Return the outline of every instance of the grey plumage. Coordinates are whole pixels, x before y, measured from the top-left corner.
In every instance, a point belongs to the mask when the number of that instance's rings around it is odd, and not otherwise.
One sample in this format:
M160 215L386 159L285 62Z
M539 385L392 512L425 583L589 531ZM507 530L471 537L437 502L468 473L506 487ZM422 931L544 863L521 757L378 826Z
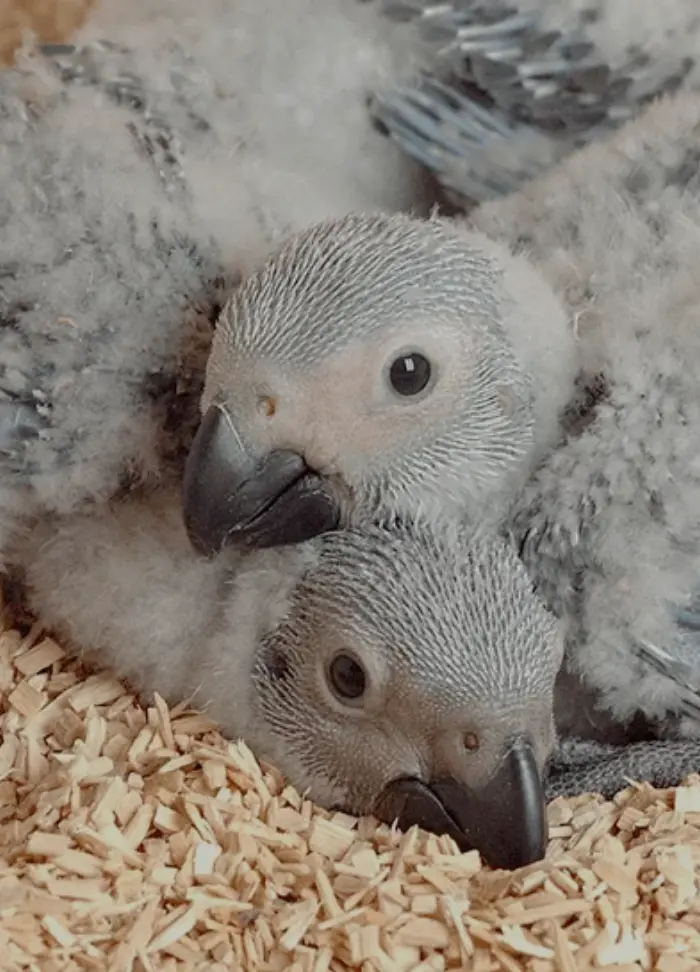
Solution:
M647 740L621 745L611 745L579 739L565 739L560 745L548 768L547 793L550 798L593 792L611 798L629 783L647 781L660 788L675 786L700 769L700 744L697 739L677 740Z
M696 163L700 125L700 98L682 95L655 105L606 144L592 145L510 200L485 205L473 214L477 228L527 251L567 305L577 335L581 366L579 392L563 421L563 440L520 495L511 523L523 557L547 602L568 621L570 642L578 646L571 663L602 696L602 705L625 721L637 709L669 726L667 708L687 717L673 730L697 733L700 644L688 624L696 610L698 578L698 517L697 432L700 415L697 391L698 309L694 252L700 221ZM647 665L650 653L672 679L661 677ZM676 667L667 665L654 646L673 655Z
M520 238L528 218L494 208L478 214L493 237L505 235L505 245L438 220L423 224L405 217L344 217L340 222L300 234L259 274L254 274L226 309L211 356L203 405L238 409L242 434L240 442L246 448L251 440L261 452L297 450L331 480L333 496L342 509L342 521L368 529L366 520L435 520L438 513L471 513L476 518L498 520L508 502L556 443L560 428L557 415L570 399L576 370L582 373L582 401L596 391L599 368L590 364L600 349L594 341L577 348L573 333L566 327L567 315L578 312L575 291L559 287L554 267L548 265L542 277L527 261L511 256L528 238ZM311 196L306 209L298 197L293 198L293 213L281 216L273 231L261 230L249 237L220 214L222 207L206 193L206 184L221 185L222 155L211 154L231 133L222 120L214 138L202 135L200 148L171 153L166 139L166 157L154 165L153 150L163 146L153 132L170 131L171 117L180 122L173 131L199 131L196 113L185 111L179 94L145 111L136 105L136 144L148 150L143 163L131 146L135 105L122 103L130 84L118 84L118 91L100 81L97 95L90 82L42 95L44 115L28 127L49 135L54 147L57 129L63 134L67 159L52 165L44 179L60 178L62 183L75 159L80 163L74 168L97 181L86 186L106 187L115 170L96 171L86 162L84 119L99 115L104 145L111 151L98 156L99 163L125 167L131 181L116 188L120 217L108 218L92 199L96 236L103 241L111 234L145 239L140 250L127 241L121 258L125 267L111 277L126 278L125 292L139 309L156 281L162 281L165 305L156 291L153 306L166 320L157 326L164 345L150 345L151 314L117 319L113 364L87 382L83 367L105 361L103 343L105 325L115 327L111 290L104 292L104 317L87 316L89 340L79 337L72 343L63 337L50 349L40 322L66 314L59 308L38 300L34 319L20 306L28 282L21 283L15 264L10 279L15 289L12 320L7 332L14 370L7 369L7 390L12 415L37 427L31 442L21 428L19 457L14 443L4 469L2 511L14 523L18 511L24 517L48 510L70 513L91 500L102 501L133 481L155 484L175 475L187 428L180 429L180 420L199 391L201 345L196 342L190 381L183 390L179 385L183 316L191 309L192 293L203 293L201 324L206 327L216 312L219 276L229 283L260 260L279 228L296 228L295 219L308 209L308 215L333 217L359 200L365 188L353 188L350 197L329 190L320 202ZM428 394L406 407L385 394L383 382L391 356L422 346L429 353L442 346L443 355L437 377L450 376L446 394L438 401L432 385ZM640 706L651 716L660 713L668 727L666 707L677 703L677 688L652 675L634 682L623 663L617 684L611 686L609 673L601 690L607 693L602 706L623 722ZM74 637L92 646L115 645L114 624L106 598L91 598L81 603L88 588L67 592L59 610L84 603L85 632ZM653 636L672 649L676 631L668 613L661 613L662 593L679 606L685 599L685 591L667 582L669 577L688 579L684 572L691 558L680 564L675 574L664 575L665 587L654 592L657 599L644 602L647 618L657 611L659 625ZM591 645L594 632L576 640L582 606L551 600L568 623L570 660L588 678L588 663L605 673L594 651L583 660L578 648ZM548 568L546 541L527 562L545 594L554 580L568 591L566 570L557 568L557 556L567 568L566 547L557 550ZM692 126L682 109L668 131L668 145L659 157L677 160L682 172L687 162L684 153L692 148ZM278 280L277 298L285 297L279 281L289 280L289 259L294 256L297 269L294 291L286 290L287 337L282 332L276 345L270 342L271 326L281 323L265 304ZM95 311L94 267L100 263L100 250L88 236L78 294L91 296L90 315ZM37 209L40 217L25 235L45 244L58 238L53 208ZM647 588L636 588L623 611L604 615L615 634L629 636L629 612L638 606L635 598L647 598ZM35 603L51 621L51 602L41 600L55 585L57 559L43 578L34 579ZM208 579L218 577L219 564L206 566L208 573L191 577L191 591L200 592L203 604L217 603ZM141 654L142 676L149 684L164 678L162 691L168 692L161 655ZM64 299L75 279L70 274L61 282L61 259L51 260L49 281L59 281L52 294ZM66 226L69 244L78 221L75 220L75 197L66 199L59 222ZM694 765L694 744L678 743L672 748L679 761L675 769ZM160 445L163 423L177 433L173 437L172 463L163 463ZM668 772L666 748L644 764L646 776ZM306 332L312 353L301 370L290 370ZM512 651L520 643L507 637L484 642L490 651ZM614 769L601 779L608 788L624 771L617 756L606 763ZM123 549L114 537L116 585L124 572ZM157 607L159 621L168 613L173 595L165 595L159 606L148 601L143 610ZM157 590L157 574L140 575L139 592ZM602 224L604 213L590 207L587 197L588 227ZM153 371L166 359L164 383L152 391ZM116 401L112 417L117 429L105 425L103 401ZM43 555L61 548L53 544L33 550L37 571ZM540 603L528 594L526 598L530 619L539 617ZM592 233L582 252L587 256L589 247L600 253L600 235ZM544 533L558 540L562 531L556 522L544 524ZM25 227L30 205L18 204L18 225ZM643 195L651 185L634 181L627 188ZM135 328L144 328L148 341L134 345ZM151 202L157 200L157 230L149 220ZM193 628L186 629L196 645L201 633L192 616ZM118 377L116 394L123 397L101 399ZM627 641L618 641L625 662L631 657ZM44 164L31 132L26 143ZM141 253L148 266L134 266L133 252ZM618 318L611 290L612 307L599 313ZM11 124L21 127L25 122L10 110ZM99 513L89 520L89 530L98 529ZM252 168L241 177L248 193ZM60 370L52 372L54 359L64 355ZM277 570L266 574L268 584L280 578ZM537 507L526 529L538 526ZM308 160L303 158L293 176L298 178ZM169 644L179 632L164 628ZM577 762L572 769L574 782L581 782ZM185 253L181 263L174 262L172 251ZM356 410L358 403L367 409L360 422ZM58 57L63 72L75 70ZM533 259L538 259L534 238L530 242ZM24 111L24 93L14 104ZM311 477L310 491L323 488ZM171 401L181 395L182 412ZM44 424L46 408L52 410L49 424ZM517 516L511 521L516 534L520 528ZM256 358L260 340L266 355ZM123 382L135 370L134 385ZM27 554L19 552L11 556L21 562ZM536 477L527 490L540 489ZM276 299L275 314L286 308ZM155 76L164 69L156 58ZM558 250L563 263L573 258ZM261 180L259 198L264 198L265 183ZM158 563L160 547L155 543L154 558ZM173 683L171 693L187 686ZM629 564L630 548L621 551ZM146 544L149 531L138 532ZM240 388L233 378L245 376ZM287 190L280 191L280 200L287 199ZM85 447L85 461L76 463ZM519 499L520 510L530 501ZM526 232L535 234L540 222ZM123 611L116 621L126 623ZM280 762L290 754L280 751ZM592 689L600 690L593 676ZM142 89L151 90L152 79Z
M413 529L338 531L286 549L227 554L214 560L199 559L192 551L181 522L179 497L156 492L149 500L134 496L88 515L42 520L13 553L13 562L23 566L31 605L45 623L148 695L155 690L172 701L194 697L232 738L243 736L258 755L275 763L300 788L321 804L392 818L411 811L405 795L418 786L419 808L435 787L453 816L438 818L437 828L481 849L492 863L515 867L543 854L544 822L540 777L555 744L553 693L562 647L557 623L531 595L531 583L516 556L497 538L472 537L449 526ZM333 688L333 660L349 658L361 669L366 687L350 680L351 694ZM420 810L421 823L435 819Z
M183 530L177 494L155 491L146 498L134 496L86 514L41 520L13 553L13 562L22 568L31 608L68 643L82 651L87 661L111 668L147 697L155 690L173 702L189 699L204 707L232 738L244 737L260 757L275 762L297 786L323 805L426 826L452 835L463 847L476 846L493 865L513 867L537 858L545 851L541 776L547 798L595 789L610 797L631 778L644 778L659 785L673 784L698 767L700 740L648 743L622 747L567 739L557 744L554 719L556 679L563 649L560 626L534 595L524 568L510 547L492 534L471 535L443 521L427 527L338 531L286 549L224 554L212 561L195 556ZM330 688L330 664L344 654L360 664L368 681L359 698L339 699Z
M457 0L441 4L431 0L386 0L387 13L415 24L432 54L430 68L410 82L378 90L372 106L373 114L388 134L412 156L432 171L459 205L484 201L514 191L576 149L603 136L637 114L651 99L678 89L697 90L700 79L698 63L700 14L693 0L675 0L661 4L651 0L501 0Z
M366 92L400 64L413 63L411 32L386 23L374 6L347 0L298 0L287 16L272 0L233 4L206 0L194 10L188 1L103 4L75 48L49 47L46 58L25 59L21 70L0 73L0 443L0 563L6 536L43 510L66 512L97 503L135 485L160 483L192 435L209 333L223 295L265 256L277 237L314 219L338 216L357 206L406 207L422 200L418 169L371 129L365 106ZM267 24L274 14L280 33L271 36ZM344 139L356 146L350 161ZM319 126L312 146L308 133Z
M693 614L698 592L698 343L695 255L700 224L697 170L700 98L686 94L662 101L607 142L590 146L511 198L483 205L468 222L352 217L302 234L241 288L221 317L208 366L203 408L226 416L202 447L195 439L190 465L205 459L222 478L205 496L226 493L228 508L210 502L204 533L225 543L265 545L275 529L260 537L260 519L281 522L285 493L248 523L240 512L253 510L250 469L277 450L298 452L316 472L310 510L321 493L337 505L340 524L369 518L428 519L444 514L501 523L513 538L544 600L566 623L569 670L591 696L591 704L624 728L641 712L653 735L697 734L700 663L696 632L678 624L677 611ZM389 389L388 366L404 349L432 358L436 377L424 392L407 401ZM256 395L277 400L273 415L255 409ZM202 506L196 481L189 500L195 512ZM295 281L288 300L281 298L283 278ZM591 731L586 718L570 732ZM273 293L280 318L268 312Z

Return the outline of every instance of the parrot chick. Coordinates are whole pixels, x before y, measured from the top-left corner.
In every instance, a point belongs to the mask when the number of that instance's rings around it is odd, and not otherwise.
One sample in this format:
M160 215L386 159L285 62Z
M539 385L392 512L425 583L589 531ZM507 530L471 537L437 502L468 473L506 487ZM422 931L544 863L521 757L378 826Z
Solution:
M372 129L364 104L367 91L399 63L410 64L411 31L385 21L375 6L347 0L307 0L283 7L271 0L232 3L204 0L194 10L188 0L126 4L107 1L98 9L78 46L53 46L0 74L0 510L0 566L7 537L40 511L68 512L105 499L137 483L159 483L194 432L208 338L223 295L266 255L280 233L303 227L308 219L339 216L357 205L392 209L420 202L418 170Z
M512 534L542 597L567 626L567 666L597 697L596 706L624 726L641 713L665 736L699 730L700 651L697 642L700 563L697 374L700 361L696 253L700 245L700 183L697 172L700 95L679 94L655 104L609 139L587 147L517 194L479 207L468 221L414 220L406 216L352 217L298 235L232 297L217 326L203 397L204 419L190 452L185 481L185 513L190 535L199 549L212 552L228 544L254 546L286 542L359 519L432 519L439 515L497 521Z
M278 766L294 785L321 805L450 834L462 848L476 847L493 866L516 867L543 857L546 835L542 773L555 744L553 690L562 652L557 622L531 594L529 578L514 553L499 538L471 537L453 528L338 531L286 549L228 553L211 561L194 555L182 525L179 498L153 493L145 499L135 496L87 515L40 521L12 558L24 568L30 606L49 628L128 680L142 693L157 691L172 702L193 697L231 738L243 737L258 756Z
M386 15L413 24L432 54L429 69L407 83L385 86L374 94L371 111L381 128L410 155L436 176L450 198L460 208L508 194L520 188L573 151L610 133L662 94L700 89L700 60L698 56L700 17L695 0L614 0L490 0L455 0L437 3L432 0L385 0Z
M562 682L554 683L563 653L560 626L533 593L530 581L513 550L498 537L471 536L447 526L333 532L296 546L250 553L229 552L209 561L195 556L184 533L177 495L134 496L91 513L39 521L12 559L23 565L30 605L46 624L99 665L126 677L143 696L156 691L173 702L191 698L206 709L232 739L241 738L320 804L449 835L464 849L476 847L492 866L513 868L543 857L547 834L543 798L597 791L612 797L632 778L671 786L700 766L700 739L618 746L568 738L556 747L552 692L561 695ZM554 698L554 711L561 711L571 697Z
M353 215L317 225L293 237L231 295L216 325L202 403L203 419L188 458L184 490L185 517L193 544L211 554L227 543L261 546L295 542L341 523L450 515L497 521L508 499L559 435L559 413L571 397L577 365L575 340L564 309L536 269L484 235L441 219L420 220L404 215Z

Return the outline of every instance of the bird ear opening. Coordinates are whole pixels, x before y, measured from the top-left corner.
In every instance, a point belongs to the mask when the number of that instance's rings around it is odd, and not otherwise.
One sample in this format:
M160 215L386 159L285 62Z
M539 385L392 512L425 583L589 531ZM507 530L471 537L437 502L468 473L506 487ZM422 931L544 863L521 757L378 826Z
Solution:
M259 664L272 684L280 684L290 681L292 677L292 666L289 652L285 650L277 633L270 635L262 641Z

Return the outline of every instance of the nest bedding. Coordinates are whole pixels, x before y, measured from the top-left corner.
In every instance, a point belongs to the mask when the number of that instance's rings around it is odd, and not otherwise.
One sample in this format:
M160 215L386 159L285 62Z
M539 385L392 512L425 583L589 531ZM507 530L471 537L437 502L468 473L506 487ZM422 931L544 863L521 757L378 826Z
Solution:
M569 972L601 968L687 972L700 968L700 777L669 791L634 784L609 803L594 795L555 801L549 808L551 840L546 860L512 874L483 867L477 852L461 854L451 840L413 830L404 834L370 819L358 820L317 808L288 786L273 768L260 765L245 745L225 740L205 715L155 699L146 707L109 674L88 672L36 624L26 633L5 625L0 641L0 967L15 972L162 972L249 970L259 972L345 972L439 972L454 968L481 972Z

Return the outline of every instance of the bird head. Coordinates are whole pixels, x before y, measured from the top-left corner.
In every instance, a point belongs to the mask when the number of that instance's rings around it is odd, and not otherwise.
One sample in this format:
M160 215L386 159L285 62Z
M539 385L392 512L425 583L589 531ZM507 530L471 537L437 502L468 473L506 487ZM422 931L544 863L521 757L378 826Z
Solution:
M553 690L563 651L558 623L534 594L528 577L513 551L498 539L466 538L456 531L423 533L373 528L366 532L336 531L294 549L306 566L291 588L283 610L266 592L262 597L275 620L259 638L252 660L251 684L246 689L246 738L257 753L278 766L298 788L325 806L449 834L463 849L477 848L492 866L514 868L542 858L546 843L543 769L554 747ZM272 573L264 551L252 556L262 559L263 584L248 576L244 588L262 590ZM242 609L234 600L230 622L240 624Z
M218 322L209 359L202 405L203 418L188 459L184 490L185 521L193 544L209 555L228 545L259 548L299 542L328 530L362 521L388 521L438 512L482 519L503 508L503 494L515 488L555 432L559 411L569 396L574 365L573 336L557 298L526 259L454 222L397 215L350 215L295 235L232 295Z

